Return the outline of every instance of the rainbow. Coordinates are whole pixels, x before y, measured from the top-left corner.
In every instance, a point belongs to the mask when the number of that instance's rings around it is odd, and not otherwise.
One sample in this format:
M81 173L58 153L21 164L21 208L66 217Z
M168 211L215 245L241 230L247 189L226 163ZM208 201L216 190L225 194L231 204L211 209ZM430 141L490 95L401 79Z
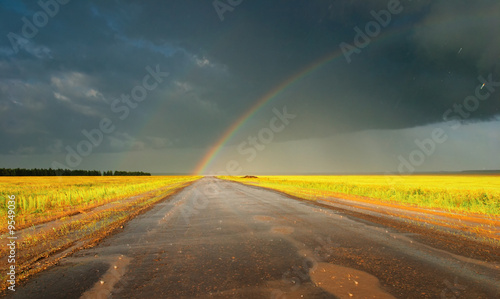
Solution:
M212 147L206 153L197 165L192 173L195 175L202 175L216 158L223 147L235 134L261 107L281 94L294 84L310 74L318 70L323 66L335 60L343 55L341 49L330 53L302 69L289 77L276 87L262 97L246 112L239 118L226 130ZM382 34L378 37L372 38L371 43L378 43L406 32L413 29L414 24L408 22L406 25L392 30ZM434 21L432 25L441 24L441 23L445 24L455 21L453 20L443 20L439 19Z
M223 147L248 120L263 106L267 103L280 95L295 83L327 64L343 55L342 51L339 48L339 50L332 52L297 72L293 75L289 77L262 97L249 109L234 122L221 136L217 141L204 156L193 171L193 175L199 175L203 174L215 159Z
M329 63L342 56L341 49L330 53L295 73L256 101L254 105L236 120L219 138L198 163L191 174L198 175L205 173L208 168L218 155L224 146L249 119L261 108L267 103L271 101L288 89L295 83ZM417 25L409 22L408 23L390 31L387 31L379 36L372 39L372 43L378 43L400 34L404 33L413 29ZM419 26L442 26L452 24L459 21L451 18L445 19L436 18L426 23ZM494 9L489 12L480 16L482 22L486 19L496 21L498 17ZM479 16L470 16L465 20L461 18L460 23L465 22L476 23ZM127 157L122 157L120 165L126 161ZM143 126L143 129L150 123L152 118ZM156 109L159 115L162 109Z

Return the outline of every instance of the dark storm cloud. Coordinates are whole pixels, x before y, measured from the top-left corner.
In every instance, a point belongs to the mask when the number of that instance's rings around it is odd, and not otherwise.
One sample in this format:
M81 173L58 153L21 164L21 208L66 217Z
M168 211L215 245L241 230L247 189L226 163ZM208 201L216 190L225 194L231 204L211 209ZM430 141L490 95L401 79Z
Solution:
M0 146L0 154L65 153L65 146L75 146L83 137L80 130L97 128L102 117L109 117L117 127L95 151L100 152L170 148L207 148L233 122L267 92L303 68L329 53L339 51L340 42L353 43L355 26L362 28L373 19L371 12L387 9L388 0L244 1L232 11L226 11L222 22L210 1L72 1L60 7L58 13L16 52L7 36L12 32L21 36L24 16L29 20L41 9L35 1L11 1L2 1L0 8L0 98L0 135L4 141ZM394 16L386 29L348 63L342 56L295 84L289 92L274 100L273 106L287 105L289 110L298 114L296 129L279 136L285 141L313 136L320 137L343 132L371 129L405 128L442 121L443 112L473 93L478 83L477 77L491 75L500 82L499 60L500 38L494 31L499 26L500 5L495 1L401 1L404 11ZM147 66L157 66L170 75L122 121L110 108L111 103L142 83ZM500 113L496 94L480 106L470 119L489 119ZM257 114L248 127L259 127L266 116Z
M147 35L135 37L124 32L127 22L141 24L148 19L134 20L136 5L110 6L76 2L67 4L32 40L17 53L13 53L8 40L2 40L2 76L1 89L2 109L7 115L2 121L2 130L9 143L3 143L3 152L17 153L27 148L36 152L43 152L48 149L61 148L61 144L72 145L82 139L81 130L97 128L101 117L117 118L110 110L110 102L124 94L128 94L134 86L140 84L146 72L145 67L159 65L162 70L170 73L169 80L150 93L147 100L124 121L117 124L117 136L113 136L107 149L105 144L98 150L125 150L131 139L159 138L177 140L182 136L190 136L193 140L184 138L183 143L188 144L207 133L199 121L211 121L210 116L199 103L203 102L217 110L217 103L236 96L234 88L225 84L230 78L225 66L209 60L201 53L193 53L179 45L179 41L166 35L162 41L148 39ZM158 102L169 102L173 103L164 113L165 122L159 125L158 131L147 132L153 137L131 136L145 122ZM11 32L20 34L23 22L21 14L12 14L13 8L5 10L6 24L3 36ZM171 136L163 136L165 126L183 128L176 131L170 130ZM25 10L27 18L40 7L33 6L31 10ZM179 86L190 86L189 90L179 91ZM239 79L231 78L235 84ZM189 125L181 125L189 121Z

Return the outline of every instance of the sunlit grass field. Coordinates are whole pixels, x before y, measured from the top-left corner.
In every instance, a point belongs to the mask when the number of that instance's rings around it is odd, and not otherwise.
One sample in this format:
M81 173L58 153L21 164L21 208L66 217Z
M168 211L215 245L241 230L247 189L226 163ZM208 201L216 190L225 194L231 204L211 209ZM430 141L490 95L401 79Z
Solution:
M347 175L345 176L267 176L255 178L227 177L222 178L274 189L299 197L315 200L327 197L333 197L344 194L367 197L384 201L409 204L421 207L436 208L451 211L496 215L500 215L500 176L492 175L427 175L393 176L374 175L364 176Z
M8 227L7 207L8 196L14 195L16 199L15 231L17 252L16 261L17 279L23 279L42 270L53 261L48 257L57 252L78 250L94 244L115 230L120 228L128 221L192 182L200 178L199 176L84 176L80 177L63 176L59 177L0 177L0 213L5 220L0 223L1 239L7 237ZM8 263L0 263L0 290L6 288L7 284L6 276ZM9 249L6 240L0 248L0 256L8 256Z
M100 177L84 176L60 176L56 177L0 177L0 216L4 217L7 213L7 196L16 195L16 223L24 224L71 213L75 211L87 209L107 203L119 200L167 186L192 181L200 177L190 176L104 176ZM0 230L5 229L7 221L0 223Z

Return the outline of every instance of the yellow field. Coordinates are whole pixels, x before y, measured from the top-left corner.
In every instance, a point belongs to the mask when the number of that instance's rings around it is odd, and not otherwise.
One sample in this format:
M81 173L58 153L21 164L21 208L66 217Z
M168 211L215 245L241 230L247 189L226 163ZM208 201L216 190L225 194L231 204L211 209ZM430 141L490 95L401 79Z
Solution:
M84 176L80 177L66 176L56 177L0 177L0 216L4 217L7 213L7 198L13 194L16 198L16 223L21 225L36 222L45 219L53 219L76 211L83 210L157 189L166 186L192 181L200 177L188 176L110 176L94 177ZM0 224L0 230L4 230L7 224L6 220Z
M324 197L333 197L345 194L363 196L385 201L404 203L424 207L439 208L444 210L496 215L500 215L500 176L490 175L429 175L395 176L372 175L366 176L352 176L268 176L256 178L222 177L222 178L274 189L299 197L314 200Z

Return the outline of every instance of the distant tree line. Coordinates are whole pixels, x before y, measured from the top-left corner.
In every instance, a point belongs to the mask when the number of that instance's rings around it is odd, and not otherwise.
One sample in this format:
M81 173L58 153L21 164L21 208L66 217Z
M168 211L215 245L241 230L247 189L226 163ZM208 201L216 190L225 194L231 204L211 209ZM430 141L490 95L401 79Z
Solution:
M105 176L151 176L151 173L149 173L138 171L131 172L123 171L107 171L103 172L104 177Z
M13 169L5 168L0 168L0 176L151 176L151 174L149 173L138 171L129 172L127 171L106 171L102 172L97 170L80 170L58 169L40 169L42 168L26 169L17 168Z

